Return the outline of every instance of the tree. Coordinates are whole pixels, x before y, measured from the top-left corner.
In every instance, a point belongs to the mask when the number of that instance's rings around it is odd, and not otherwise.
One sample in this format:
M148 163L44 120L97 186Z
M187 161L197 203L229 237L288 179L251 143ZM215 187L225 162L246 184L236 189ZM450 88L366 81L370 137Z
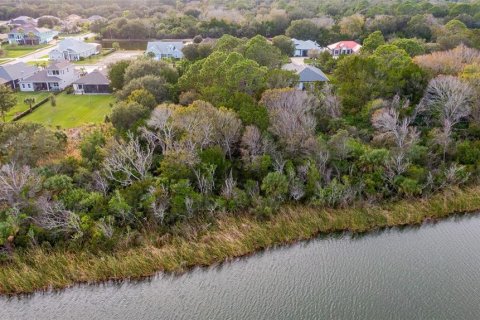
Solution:
M29 105L30 114L33 110L32 111L32 106L33 106L35 102L35 98L33 97L28 97L30 98L25 98L24 101L25 104Z
M125 83L124 77L126 69L127 69L131 62L127 60L123 60L110 65L109 64L108 71L108 77L110 80L112 89L115 90L121 90L123 87Z
M441 131L436 132L436 142L441 145L443 149L443 158L445 162L446 150L451 141L451 137L455 125L470 115L474 96L472 88L466 83L453 76L438 76L430 81L426 90L425 96L416 111L436 120L441 126Z
M386 43L383 35L381 31L376 31L372 33L364 40L363 44L362 51L368 52L372 52L380 46Z
M291 22L290 26L286 29L286 34L288 37L303 40L316 40L319 35L319 31L317 26L311 21L307 19L301 20L295 20Z
M243 54L245 58L250 59L256 61L259 65L264 66L271 68L278 67L282 64L283 60L282 53L279 48L269 43L265 37L258 35L247 41L243 50Z
M291 155L308 154L312 143L315 139L314 137L316 124L316 120L314 114L318 105L314 97L304 91L292 89L275 89L265 91L262 96L260 103L266 107L269 113L270 123L269 131L273 134L278 137L281 144L287 153Z
M160 61L148 59L139 59L130 63L125 70L124 79L124 84L129 84L132 80L140 78L151 75L152 76L156 76L164 78L167 82L172 83L176 83L178 79L178 74L176 70L170 65L164 61Z
M360 14L355 14L350 16L342 18L339 23L340 31L343 34L348 36L353 39L357 38L362 34L365 22L365 17Z
M391 44L403 49L412 57L424 54L425 53L425 49L424 44L421 40L415 38L411 39L403 38L397 38L390 42Z
M3 122L6 122L6 113L16 105L17 101L17 99L10 87L9 87L5 85L0 85L0 110L3 120Z
M150 168L153 162L154 146L152 141L147 138L147 143L142 145L140 137L134 137L132 133L128 132L126 140L113 140L110 145L107 146L107 155L103 163L103 171L108 180L114 181L123 186L128 186L137 181L143 180L147 175Z
M154 96L148 91L144 89L139 89L132 91L132 93L128 96L127 101L128 102L135 102L149 109L154 109L157 104Z
M126 131L130 129L135 124L140 120L146 118L148 115L149 111L147 107L143 106L136 102L121 102L113 107L110 119L114 127L119 130Z
M292 40L292 39L288 37L283 35L278 35L280 36L275 36L272 40L273 46L277 47L282 53L283 54L289 57L294 55L295 48L294 44Z
M157 103L161 103L162 102L170 99L171 95L170 86L162 76L147 75L143 77L133 79L133 80L126 84L122 90L117 92L117 95L120 99L125 100L131 95L133 91L138 90L144 90L148 92L154 96Z

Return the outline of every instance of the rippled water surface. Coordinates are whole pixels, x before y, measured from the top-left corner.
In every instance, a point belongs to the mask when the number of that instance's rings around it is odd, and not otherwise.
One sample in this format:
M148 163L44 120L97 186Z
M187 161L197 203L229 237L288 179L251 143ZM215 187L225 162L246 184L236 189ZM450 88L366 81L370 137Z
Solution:
M197 269L178 277L161 275L149 281L130 283L75 287L56 293L36 294L30 297L16 298L0 298L0 319L250 319L480 319L480 215L450 219L436 224L401 230L391 230L353 238L348 235L334 238L320 239L291 246L271 250L213 268Z

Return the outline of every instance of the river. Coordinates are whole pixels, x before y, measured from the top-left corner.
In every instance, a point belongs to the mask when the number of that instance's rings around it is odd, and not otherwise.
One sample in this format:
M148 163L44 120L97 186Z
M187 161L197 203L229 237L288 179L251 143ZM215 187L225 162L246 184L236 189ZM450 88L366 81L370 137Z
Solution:
M282 248L276 248L214 267L194 270L181 276L160 275L148 281L126 282L121 284L81 285L58 292L39 293L26 297L0 298L0 319L235 319L480 319L480 215L451 218L438 223L427 224L417 228L394 229L353 237L347 234L317 239Z

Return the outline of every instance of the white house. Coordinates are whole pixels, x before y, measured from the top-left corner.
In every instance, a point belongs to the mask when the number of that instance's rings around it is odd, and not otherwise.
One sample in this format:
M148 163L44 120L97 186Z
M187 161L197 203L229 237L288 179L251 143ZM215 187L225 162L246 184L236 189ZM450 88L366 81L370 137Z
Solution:
M19 86L19 82L24 79L31 76L40 70L37 67L28 65L23 62L16 62L18 63L1 65L0 68L0 84L5 84L9 86L13 89L17 89Z
M59 91L64 89L75 81L80 78L80 74L69 61L63 60L53 62L45 69L36 73L31 76L24 79L19 82L21 92L22 91Z
M299 80L297 88L302 90L306 89L312 85L317 82L325 82L329 80L325 74L319 69L311 65L290 63L283 66L282 65L282 69L295 72L299 76Z
M303 41L305 40L292 39L293 42L295 46L294 56L297 57L304 57L308 56L308 52L311 50L319 51L323 51L324 49L317 42L309 40Z
M27 45L33 45L46 44L52 41L54 37L58 35L58 31L53 30L46 28L39 28L34 26L28 25L15 28L8 33L8 40L10 44Z
M157 61L158 60L166 58L174 58L178 59L183 58L183 54L182 49L184 47L184 43L179 41L175 42L170 42L157 41L153 42L148 42L146 52L146 54L152 53Z
M67 38L60 41L58 47L49 52L49 60L63 60L76 61L82 58L86 58L96 54L100 53L101 46L96 43L87 43L83 41L72 38Z
M332 44L327 47L333 57L337 57L341 55L358 53L362 47L361 45L354 41L342 41Z

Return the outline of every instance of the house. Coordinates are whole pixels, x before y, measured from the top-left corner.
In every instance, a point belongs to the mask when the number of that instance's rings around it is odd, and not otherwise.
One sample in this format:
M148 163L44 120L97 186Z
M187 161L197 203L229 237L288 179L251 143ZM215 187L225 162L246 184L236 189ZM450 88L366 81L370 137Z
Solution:
M8 39L10 44L26 45L27 44L31 45L46 44L52 41L54 37L58 35L58 32L50 29L44 28L40 28L30 25L24 25L26 26L18 27L14 28L8 35Z
M47 68L46 68L24 79L19 82L21 91L59 91L64 89L80 78L80 74L69 61L65 60L53 61Z
M323 51L324 49L317 42L309 40L303 41L305 40L302 40L292 39L293 42L295 47L294 56L297 57L306 57L308 56L308 52L312 50L319 51Z
M19 63L2 65L0 67L0 78L4 80L2 80L3 84L9 85L13 89L19 88L19 82L24 79L31 76L39 70L37 67L28 65L23 62L17 62Z
M87 43L83 41L72 38L67 38L60 41L57 48L50 51L49 56L49 60L64 60L75 61L83 59L81 58L86 58L96 54L100 53L100 45L96 43Z
M333 57L337 57L344 54L353 54L359 52L362 46L356 42L354 41L341 41L336 43L332 44L327 47Z
M85 75L79 79L73 82L74 94L107 94L111 92L110 85L110 81L105 74L105 73L97 69Z
M317 82L325 82L329 80L325 74L319 69L313 66L304 64L301 65L299 64L290 63L283 66L282 69L295 72L299 76L299 80L297 88L302 90L306 89L312 85Z
M153 42L148 42L146 52L146 54L153 54L155 59L158 60L166 58L174 58L178 59L183 58L183 54L182 49L184 47L184 43L179 41L177 42L168 42L157 41Z
M19 16L19 17L12 19L9 22L10 25L16 26L20 26L29 25L36 26L37 24L37 20L33 18L26 16Z

